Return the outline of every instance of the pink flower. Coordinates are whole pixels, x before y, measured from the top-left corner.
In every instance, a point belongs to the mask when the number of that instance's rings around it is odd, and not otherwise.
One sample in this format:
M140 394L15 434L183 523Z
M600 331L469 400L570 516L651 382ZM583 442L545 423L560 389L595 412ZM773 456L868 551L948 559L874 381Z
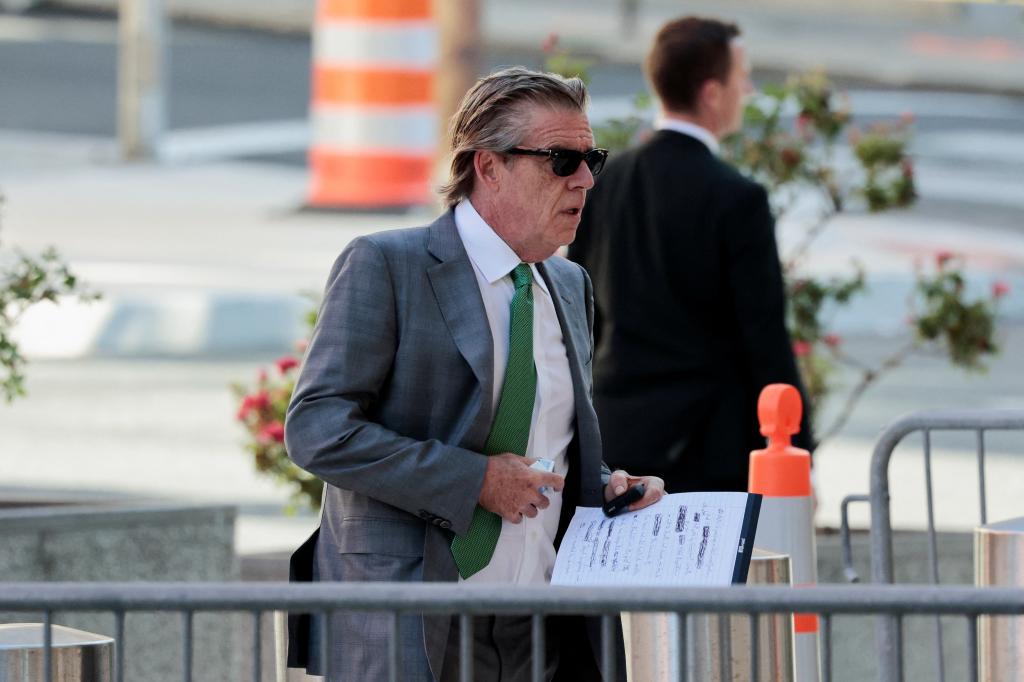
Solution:
M307 339L301 339L295 343L295 349L298 354L304 354L308 348L309 342Z
M260 392L248 395L244 397L237 413L236 418L240 421L245 421L253 411L259 412L268 408L270 403L269 396L265 390Z
M805 112L798 116L795 122L795 126L798 134L803 137L809 134L811 125L813 120L811 116Z
M954 258L954 254L950 251L946 250L941 250L936 253L935 258L937 267L941 269L951 260Z
M268 374L267 374L266 370L261 368L258 373L257 377L257 381L259 385L263 385L267 382L268 378Z
M281 374L285 374L290 370L299 366L299 361L295 358L291 356L284 356L276 361L276 366Z
M793 352L798 357L803 357L808 355L811 351L811 345L808 341L798 340L793 342Z
M261 429L257 437L260 441L265 443L273 441L276 442L284 442L284 426L280 421L275 421L268 424Z
M557 48L559 40L559 34L555 32L550 32L541 45L542 52L546 54L551 54Z
M916 119L916 117L914 113L908 110L903 112L900 116L900 122L904 125L910 125L914 123Z
M901 163L901 169L903 177L907 179L911 179L914 173L914 169L913 162L908 159L904 159Z
M832 348L837 348L842 342L842 338L836 334L831 333L823 336L822 339L824 343L828 346Z
M998 280L992 284L992 294L993 298L998 299L1004 297L1010 292L1010 288L1009 284L1002 280Z

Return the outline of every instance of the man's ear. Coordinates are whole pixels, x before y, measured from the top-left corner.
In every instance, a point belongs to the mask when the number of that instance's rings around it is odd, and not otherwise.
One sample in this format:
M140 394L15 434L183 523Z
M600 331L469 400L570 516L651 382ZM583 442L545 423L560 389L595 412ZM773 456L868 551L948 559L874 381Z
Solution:
M719 110L722 98L724 93L723 84L715 78L708 78L702 85L699 91L698 102L699 109L711 112L716 112Z
M504 160L502 155L492 151L487 151L479 150L474 153L474 171L478 182L482 183L490 189L495 190L499 188L500 170L504 163Z

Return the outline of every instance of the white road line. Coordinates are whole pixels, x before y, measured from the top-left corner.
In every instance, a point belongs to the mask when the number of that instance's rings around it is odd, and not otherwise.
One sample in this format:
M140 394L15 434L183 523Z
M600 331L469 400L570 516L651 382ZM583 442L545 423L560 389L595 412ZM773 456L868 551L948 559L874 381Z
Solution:
M174 163L192 163L260 154L302 152L308 148L311 128L309 121L304 119L228 125L204 128L182 129L169 131L161 142L159 153L162 160Z
M897 117L908 110L919 118L946 117L985 120L1018 120L1024 122L1024 97L932 91L869 90L852 90L848 92L851 108L855 116L890 116Z
M1022 120L1022 132L1015 132L975 129L962 129L939 132L918 133L913 138L911 150L914 156L961 160L992 161L1022 166L1019 172L1019 192L1024 194L1024 120Z
M1024 210L1024 175L1019 174L1015 177L1008 172L994 172L990 170L977 170L953 167L943 164L931 163L927 164L919 163L917 167L917 184L919 195L925 198L938 198L980 204L988 204Z
M63 42L97 44L117 44L117 26L115 22L106 22L59 18L44 18L4 15L0 15L0 41L5 42L35 43L42 42Z

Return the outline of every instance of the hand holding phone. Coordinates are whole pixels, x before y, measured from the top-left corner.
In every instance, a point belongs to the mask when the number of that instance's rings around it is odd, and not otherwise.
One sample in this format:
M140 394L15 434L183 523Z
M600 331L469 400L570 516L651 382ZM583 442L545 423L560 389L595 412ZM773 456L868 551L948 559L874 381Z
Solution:
M632 486L622 494L605 503L602 508L606 516L611 517L615 516L643 497L645 493L645 486L641 482Z

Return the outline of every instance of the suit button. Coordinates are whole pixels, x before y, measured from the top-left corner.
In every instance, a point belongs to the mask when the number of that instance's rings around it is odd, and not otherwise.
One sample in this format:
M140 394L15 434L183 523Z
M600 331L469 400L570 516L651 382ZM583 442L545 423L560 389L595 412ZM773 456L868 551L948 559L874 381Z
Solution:
M447 530L451 529L452 525L450 521L446 520L442 520L439 526L443 529Z
M429 520L432 516L430 513L425 510L420 509L417 513L420 518L425 520Z

